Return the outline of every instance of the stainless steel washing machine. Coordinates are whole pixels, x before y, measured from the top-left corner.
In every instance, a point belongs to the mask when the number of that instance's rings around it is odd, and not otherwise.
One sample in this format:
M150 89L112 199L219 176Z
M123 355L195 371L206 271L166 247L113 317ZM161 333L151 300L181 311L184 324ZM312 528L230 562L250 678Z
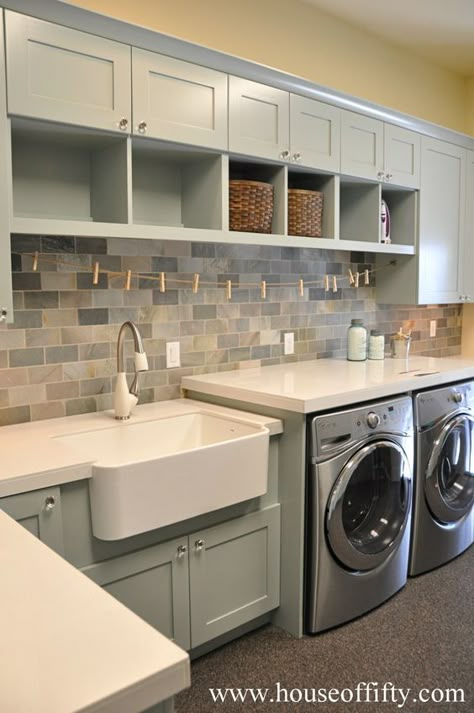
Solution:
M474 539L474 382L470 381L416 394L414 398L414 413L416 433L416 468L412 539L409 573L415 575L431 570L451 560L470 546Z
M403 587L407 580L410 536L413 454L413 419L411 398L403 396L310 418L309 423L307 508L306 589L305 623L307 633L315 633L338 625L357 617L382 603Z

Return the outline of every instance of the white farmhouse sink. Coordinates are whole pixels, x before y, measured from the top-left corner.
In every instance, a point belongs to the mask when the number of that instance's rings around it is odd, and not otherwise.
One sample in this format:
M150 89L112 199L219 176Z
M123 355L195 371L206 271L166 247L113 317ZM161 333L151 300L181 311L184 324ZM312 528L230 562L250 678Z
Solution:
M61 441L95 461L90 486L93 534L100 539L113 540L124 538L167 525L264 494L267 488L269 431L263 427L200 411L147 421L120 423L110 427L58 437Z

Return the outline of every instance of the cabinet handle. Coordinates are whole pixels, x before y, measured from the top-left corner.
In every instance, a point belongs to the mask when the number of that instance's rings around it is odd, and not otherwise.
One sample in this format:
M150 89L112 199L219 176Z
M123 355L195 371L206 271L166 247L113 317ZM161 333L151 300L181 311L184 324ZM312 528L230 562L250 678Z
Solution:
M139 133L143 134L146 133L147 129L147 124L145 121L141 121L138 125L137 128Z
M120 130L124 131L127 129L128 125L128 119L124 117L119 121L118 126Z
M460 295L459 298L460 301L465 301L465 295Z
M202 551L205 547L205 541L201 539L199 539L195 541L195 550L198 552Z
M186 545L179 545L177 548L177 557L180 558L184 557L187 551L187 549Z
M294 152L292 159L296 162L298 162L302 160L302 156L300 152L296 152L295 154Z
M389 174L385 174L385 179L388 183L389 182L392 180L393 176L392 174L388 173Z
M45 499L45 510L50 511L55 507L57 502L55 496L47 496Z
M2 322L6 321L7 316L8 312L7 309L3 308L0 311L0 322Z
M385 175L383 171L378 171L377 174L377 178L382 181L383 179L384 181L384 175Z
M290 152L289 150L285 150L280 153L280 158L285 160L289 158L290 156Z

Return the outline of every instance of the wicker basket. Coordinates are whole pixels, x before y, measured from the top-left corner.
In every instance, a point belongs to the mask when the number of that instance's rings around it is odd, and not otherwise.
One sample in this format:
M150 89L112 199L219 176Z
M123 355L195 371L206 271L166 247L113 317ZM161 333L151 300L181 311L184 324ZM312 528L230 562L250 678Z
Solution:
M273 185L263 182L247 180L229 180L229 200L230 230L239 231L265 233L271 233L273 209Z
M323 193L311 190L295 189L288 189L288 234L296 236L322 237L322 223Z

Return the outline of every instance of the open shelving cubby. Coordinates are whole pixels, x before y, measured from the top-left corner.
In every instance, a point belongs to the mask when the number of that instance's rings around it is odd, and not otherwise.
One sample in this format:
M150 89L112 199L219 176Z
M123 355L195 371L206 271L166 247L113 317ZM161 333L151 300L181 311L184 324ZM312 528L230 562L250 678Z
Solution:
M112 223L128 223L127 177L127 141L125 137L89 130L24 119L13 119L12 124L12 183L13 217Z
M276 235L284 235L286 231L287 184L287 179L285 170L285 166L270 163L260 162L243 158L234 159L231 157L229 163L229 180L248 180L265 182L272 184L274 188L272 225L271 234Z
M221 230L223 226L223 165L224 157L219 154L141 138L132 140L132 203L133 223L161 226Z
M288 170L288 189L300 189L317 191L323 193L322 226L322 232L321 239L336 239L338 222L338 198L339 178L335 175L320 173L312 173L293 167ZM314 247L317 247L317 241L321 238L312 238L315 242Z
M341 178L340 187L340 241L359 241L375 243L379 243L380 207L380 187L379 183L372 183L359 179Z
M390 225L391 243L399 245L406 245L415 246L416 242L417 226L417 211L418 191L400 188L388 185L382 185L382 197L386 202L390 215Z

